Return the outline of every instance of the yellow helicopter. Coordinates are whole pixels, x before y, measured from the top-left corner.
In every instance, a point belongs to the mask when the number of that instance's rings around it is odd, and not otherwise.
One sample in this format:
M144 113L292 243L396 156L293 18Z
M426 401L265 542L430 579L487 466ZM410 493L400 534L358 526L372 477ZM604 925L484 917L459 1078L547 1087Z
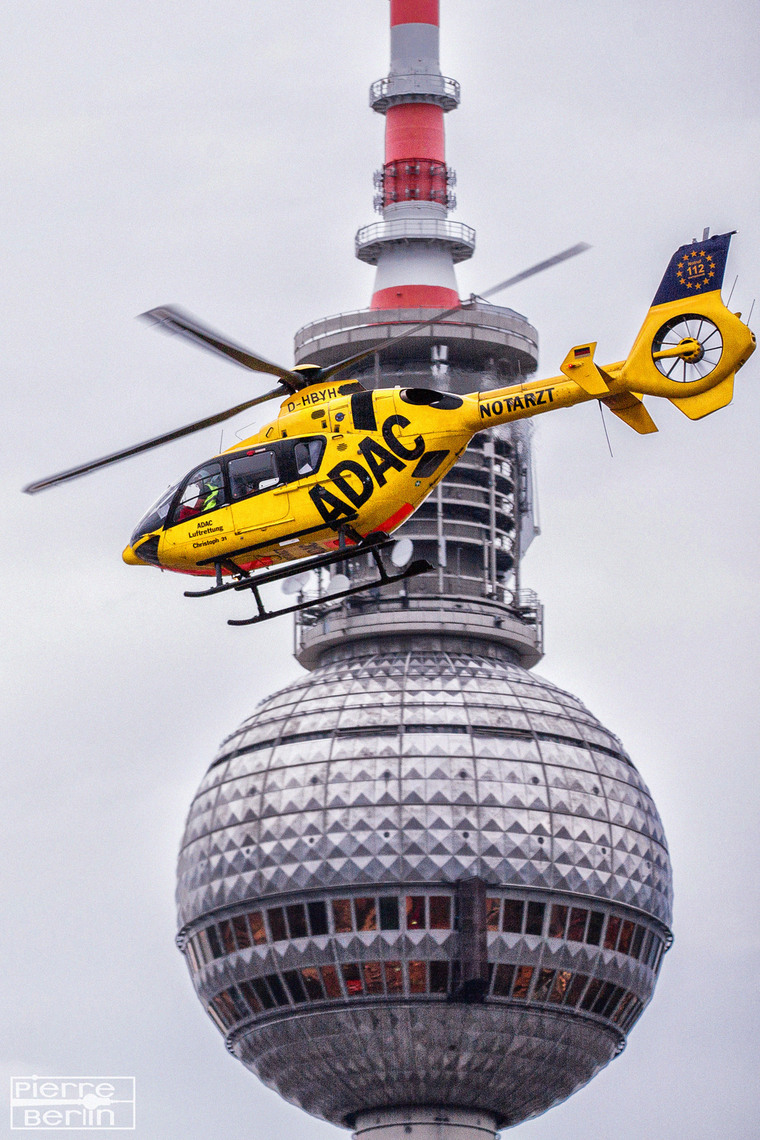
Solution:
M267 400L281 398L278 416L251 437L204 462L161 496L136 527L123 554L124 562L216 578L210 589L185 592L192 597L250 588L258 606L255 617L229 624L250 624L315 604L306 600L272 611L263 606L260 586L367 554L374 560L378 577L331 595L338 598L425 572L430 564L418 559L397 573L387 570L381 555L393 532L410 517L461 456L475 433L509 422L596 399L642 435L657 430L642 400L647 394L668 399L691 419L699 419L731 402L734 375L755 349L754 333L722 303L721 291L731 232L683 245L673 256L627 359L600 367L594 360L596 342L572 347L558 376L460 396L425 388L364 389L358 381L338 378L363 360L455 312L458 306L326 369L309 364L286 369L254 355L174 307L156 308L143 316L247 368L276 376L280 384L270 392L183 428L28 485L24 491L34 493L215 424ZM494 287L483 298L589 247L580 244Z

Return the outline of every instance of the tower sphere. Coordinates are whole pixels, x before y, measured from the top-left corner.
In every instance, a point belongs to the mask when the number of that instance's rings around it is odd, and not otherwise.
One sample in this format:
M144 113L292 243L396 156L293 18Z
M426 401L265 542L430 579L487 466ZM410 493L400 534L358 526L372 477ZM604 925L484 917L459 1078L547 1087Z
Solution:
M312 673L270 697L222 745L191 806L179 859L179 937L200 999L225 1036L228 1050L287 1100L338 1125L362 1124L368 1112L430 1105L485 1113L496 1128L518 1123L567 1097L621 1051L628 1031L652 996L660 959L670 940L671 872L662 826L649 792L618 740L576 698L505 658L504 649L443 637L411 647L368 641L331 649Z

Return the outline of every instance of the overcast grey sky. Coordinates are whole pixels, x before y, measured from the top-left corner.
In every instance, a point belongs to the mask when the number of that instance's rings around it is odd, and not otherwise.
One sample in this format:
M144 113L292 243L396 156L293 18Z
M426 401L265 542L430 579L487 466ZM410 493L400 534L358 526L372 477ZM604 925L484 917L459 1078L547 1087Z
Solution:
M248 399L251 376L137 323L133 315L161 303L179 303L268 357L290 363L293 331L311 319L368 304L373 272L352 258L354 230L373 219L371 174L382 162L383 121L367 107L367 87L389 67L386 0L74 0L26 0L5 5L0 40L2 151L0 321L7 432L1 460L5 526L2 625L5 702L2 1068L5 1074L136 1075L139 1140L337 1138L340 1133L284 1104L227 1055L220 1036L198 1004L174 943L174 863L186 809L218 743L268 693L297 676L289 618L254 631L229 628L227 599L184 600L181 578L123 565L119 556L134 524L158 493L219 446L219 428L31 500L18 492L25 482ZM625 743L655 796L670 840L676 882L675 945L665 961L655 997L620 1058L568 1103L515 1131L524 1140L750 1139L757 1135L758 916L758 551L757 456L760 355L738 375L734 404L699 424L649 401L660 434L643 438L610 421L611 460L595 404L542 419L535 442L543 531L526 560L524 578L546 602L547 654L538 671L577 694ZM502 296L540 329L542 374L555 374L570 345L597 338L599 360L620 360L632 340L672 250L696 234L737 229L725 281L745 317L760 286L760 248L757 5L749 1L442 0L442 68L462 83L462 106L447 118L447 156L459 175L457 219L478 228L478 252L458 275L463 296L581 239L594 250ZM225 428L226 447L252 416Z

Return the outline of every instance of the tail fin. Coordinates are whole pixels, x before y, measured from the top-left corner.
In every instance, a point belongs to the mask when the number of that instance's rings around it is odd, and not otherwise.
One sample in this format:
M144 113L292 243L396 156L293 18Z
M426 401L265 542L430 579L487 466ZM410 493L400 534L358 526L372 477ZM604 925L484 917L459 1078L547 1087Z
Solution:
M721 290L732 232L680 247L672 257L631 351L615 378L631 391L665 397L692 419L697 419L728 404L732 398L734 372L745 363L755 348L755 337L737 314L730 313L721 300Z

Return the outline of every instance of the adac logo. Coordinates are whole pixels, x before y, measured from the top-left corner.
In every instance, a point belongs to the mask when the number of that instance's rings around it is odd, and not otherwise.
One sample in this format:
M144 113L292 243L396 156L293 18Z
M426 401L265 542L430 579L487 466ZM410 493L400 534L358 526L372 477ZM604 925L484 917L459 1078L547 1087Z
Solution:
M678 261L676 268L676 275L681 286L690 291L707 291L710 282L715 276L715 262L713 256L703 250L692 248Z

